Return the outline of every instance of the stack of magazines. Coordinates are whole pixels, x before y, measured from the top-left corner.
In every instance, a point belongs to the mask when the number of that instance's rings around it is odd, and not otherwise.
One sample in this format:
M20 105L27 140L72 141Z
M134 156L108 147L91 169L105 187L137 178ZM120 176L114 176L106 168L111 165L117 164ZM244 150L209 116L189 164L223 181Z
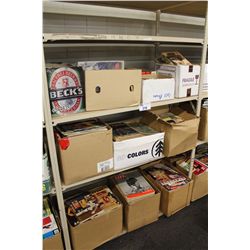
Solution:
M106 124L101 121L97 119L93 119L89 120L83 121L69 123L65 124L61 124L56 127L58 132L64 137L69 136L79 135L88 133L93 132L104 131L109 129L104 125Z
M113 131L113 137L115 141L117 141L125 139L134 138L157 133L158 132L148 126L139 122L116 122L114 123L113 123L108 124L112 127Z
M185 176L171 168L161 163L157 164L155 164L155 165L146 169L146 170L159 184L165 188L170 191L175 189L188 183L188 179Z
M148 182L138 170L134 170L132 171L126 172L118 174L113 177L114 182L115 181L117 189L122 193L125 199L129 202L144 198L152 195L155 194L155 190L152 187Z
M88 192L82 193L72 196L65 200L65 205L67 217L69 221L72 226L76 226L82 223L92 219L110 210L120 206L120 202L118 200L107 186L103 186L97 189Z

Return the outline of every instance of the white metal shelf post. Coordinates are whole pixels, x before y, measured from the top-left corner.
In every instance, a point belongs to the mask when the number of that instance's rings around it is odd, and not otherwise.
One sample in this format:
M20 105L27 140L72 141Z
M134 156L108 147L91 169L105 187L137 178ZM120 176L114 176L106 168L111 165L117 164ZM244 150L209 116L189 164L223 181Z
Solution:
M44 112L45 124L47 134L47 138L50 156L52 171L54 179L55 188L59 211L61 222L62 230L64 238L65 247L67 250L71 250L71 247L69 235L67 222L64 204L64 202L62 190L60 177L58 164L55 144L54 133L52 123L52 119L51 115L49 98L46 71L45 64L44 51L43 53L42 63L43 69L43 108Z
M201 104L203 97L202 93L204 80L205 68L206 57L207 53L208 37L208 9L206 12L205 24L204 35L204 41L202 51L201 66L200 73L199 88L198 99L196 107L196 116L200 117ZM195 157L195 152L196 148L194 148L191 153L191 157L189 173L189 178L193 177L192 176L194 159Z

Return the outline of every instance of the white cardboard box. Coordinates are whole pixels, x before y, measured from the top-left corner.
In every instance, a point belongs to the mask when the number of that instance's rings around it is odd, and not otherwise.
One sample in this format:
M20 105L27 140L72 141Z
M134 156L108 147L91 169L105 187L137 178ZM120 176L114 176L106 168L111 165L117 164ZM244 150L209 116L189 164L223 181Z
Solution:
M200 66L198 65L174 65L160 64L156 64L157 73L170 75L175 78L175 97L178 98L186 97L191 96L198 95L199 86Z
M134 165L141 164L151 161L157 160L163 156L162 151L163 153L164 139L164 132L156 133L156 134L139 137L125 140L117 142L113 142L114 154L114 170L126 168Z
M157 79L148 79L142 80L142 103L144 104L166 100L174 99L175 83L175 79L173 78L161 78Z

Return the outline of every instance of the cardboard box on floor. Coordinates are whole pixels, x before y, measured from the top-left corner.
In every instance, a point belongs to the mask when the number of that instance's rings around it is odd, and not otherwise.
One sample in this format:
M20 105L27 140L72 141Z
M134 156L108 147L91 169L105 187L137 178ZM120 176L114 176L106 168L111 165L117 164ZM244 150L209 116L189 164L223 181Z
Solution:
M192 174L193 186L191 196L191 200L192 202L203 197L208 194L208 171L207 171L198 175ZM182 168L177 165L176 168L186 175L188 175L188 172Z
M167 162L163 160L159 160L159 161L154 162L144 165L140 167L144 174L152 185L156 188L158 188L161 192L160 209L164 215L168 217L174 214L184 208L190 205L191 194L193 185L193 180L191 180L186 176L188 178L189 182L186 184L174 190L170 191L169 191L163 187L156 181L147 173L146 174L145 169L158 163L163 162L161 163L165 163ZM172 168L181 173L178 169L171 166Z
M192 149L196 147L198 133L199 119L198 117L179 108L174 108L169 111L170 112L181 117L185 121L175 124L170 124L162 120L160 117L161 114L168 112L168 109L164 108L154 108L149 111L144 112L143 119L142 117L142 122L148 125L154 129L160 132L165 132L164 145L164 155L168 157L176 155L187 151Z
M124 211L123 211L124 224L128 232L132 231L158 220L159 215L160 197L160 191L157 187L153 186L155 193L154 195L137 200L134 201L129 203L127 201L123 195L120 191L115 185L115 183L112 177L111 176L110 181L112 187L112 191L119 197L123 204ZM147 177L142 173L145 178L147 179Z
M167 100L174 99L175 83L175 79L172 77L168 77L163 75L157 74L150 74L152 75L147 75L143 76L142 83L142 103L144 104L148 104L152 102L155 102Z
M85 86L86 106L86 110L89 111L108 109L112 109L126 107L135 106L140 104L141 92L141 70L91 70L89 71L85 71Z
M63 244L62 241L61 232L55 235L51 238L44 239L43 242L43 250L64 250Z
M93 249L101 245L107 241L113 238L118 236L122 233L123 225L123 211L121 203L120 206L110 210L98 216L79 225L74 227L68 222L70 234L73 250L88 250Z
M108 130L104 131L95 131L85 134L78 135L61 138L58 136L57 140L58 150L62 180L65 185L68 185L73 183L95 175L101 174L105 172L113 170L113 152L112 129L107 125ZM61 145L61 140L65 141L63 148ZM67 144L65 148L65 143Z
M207 141L208 139L208 108L201 107L203 108L201 108L200 119L199 130L198 135L198 139L203 141Z

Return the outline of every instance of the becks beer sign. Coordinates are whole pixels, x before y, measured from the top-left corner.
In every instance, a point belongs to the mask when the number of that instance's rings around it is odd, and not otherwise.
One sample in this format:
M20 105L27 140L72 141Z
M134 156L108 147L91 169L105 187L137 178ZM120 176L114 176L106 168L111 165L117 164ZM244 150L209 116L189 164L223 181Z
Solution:
M74 113L78 112L83 109L83 91L81 82L81 78L82 72L81 68L75 67L74 68L68 67L62 67L57 69L53 68L47 69L47 73L49 84L49 94L51 102L52 113L60 114L67 113Z

